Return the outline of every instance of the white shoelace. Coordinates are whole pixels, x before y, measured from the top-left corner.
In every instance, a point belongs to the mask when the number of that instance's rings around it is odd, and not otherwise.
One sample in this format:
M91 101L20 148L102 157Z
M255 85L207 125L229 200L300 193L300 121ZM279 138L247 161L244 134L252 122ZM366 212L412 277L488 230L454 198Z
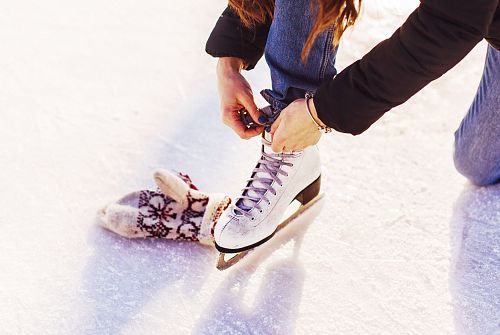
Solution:
M276 195L276 190L271 185L273 181L281 186L282 182L278 175L288 176L288 173L283 170L281 166L293 166L293 164L285 161L285 158L290 157L294 157L295 153L266 153L264 150L260 159L256 167L252 172L252 177L248 180L247 185L243 190L242 195L236 199L235 206L233 209L233 215L238 216L244 216L253 219L253 215L249 212L254 208L262 211L259 201L266 201L269 205L270 203L266 196L267 190L275 195Z

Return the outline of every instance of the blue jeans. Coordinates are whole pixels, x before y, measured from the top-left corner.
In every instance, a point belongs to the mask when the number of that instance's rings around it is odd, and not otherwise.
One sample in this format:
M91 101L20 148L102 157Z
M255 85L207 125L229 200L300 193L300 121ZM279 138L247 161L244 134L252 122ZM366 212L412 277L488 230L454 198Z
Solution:
M336 50L332 49L332 41L333 27L325 32L319 35L312 47L305 63L301 63L301 54L303 46L310 32L314 22L314 17L310 14L309 0L275 0L274 18L270 28L265 49L265 58L271 73L272 89L260 92L274 110L279 111L298 98L303 98L306 92L314 92L325 78L332 78L336 74L335 63Z
M500 181L500 51L488 45L486 62L482 78L477 92L467 114L455 134L455 148L454 157L455 165L458 171L469 179L473 183L480 186L493 184Z

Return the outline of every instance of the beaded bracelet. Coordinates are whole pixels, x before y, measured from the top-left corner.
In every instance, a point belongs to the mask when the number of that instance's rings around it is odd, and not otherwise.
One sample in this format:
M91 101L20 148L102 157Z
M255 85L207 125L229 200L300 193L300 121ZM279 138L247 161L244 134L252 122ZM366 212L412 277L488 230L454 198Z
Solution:
M331 128L327 126L322 126L318 124L312 115L312 114L309 107L309 100L313 98L313 94L309 92L308 91L305 95L306 108L309 115L319 131L322 133L328 133L332 132L332 128Z

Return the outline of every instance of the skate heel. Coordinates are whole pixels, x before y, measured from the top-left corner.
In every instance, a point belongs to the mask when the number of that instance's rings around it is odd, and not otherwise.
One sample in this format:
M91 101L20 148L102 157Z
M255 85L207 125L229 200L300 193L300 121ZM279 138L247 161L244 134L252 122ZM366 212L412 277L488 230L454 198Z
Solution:
M313 199L318 195L320 191L321 181L321 174L319 177L299 193L295 198L295 200L299 201L302 205L304 205L311 201Z

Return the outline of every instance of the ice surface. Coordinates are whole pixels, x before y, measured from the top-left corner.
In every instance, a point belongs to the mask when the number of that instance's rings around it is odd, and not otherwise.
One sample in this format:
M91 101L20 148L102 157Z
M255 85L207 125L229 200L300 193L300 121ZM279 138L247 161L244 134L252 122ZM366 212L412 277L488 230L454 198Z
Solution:
M305 217L270 247L274 252L256 267L250 264L221 273L215 269L216 252L200 245L162 241L130 241L98 228L95 222L95 211L116 196L152 185L151 172L158 166L188 172L201 190L238 193L259 156L260 140L241 141L220 122L215 80L215 61L204 53L204 42L223 8L224 1L102 1L23 0L0 2L0 169L0 268L0 334L454 334L495 334L498 330L499 214L499 187L473 188L454 170L452 163L453 132L471 102L481 74L486 44L482 43L454 69L388 115L360 137L332 133L321 140L325 201L317 218ZM340 70L390 34L417 5L417 1L368 1L359 25L345 36L337 63ZM263 63L247 75L255 92L269 86L268 71Z
M500 184L488 187L481 188L469 187L464 190L456 203L450 226L452 251L452 258L450 276L450 286L456 307L455 316L458 334L500 334L500 200Z

